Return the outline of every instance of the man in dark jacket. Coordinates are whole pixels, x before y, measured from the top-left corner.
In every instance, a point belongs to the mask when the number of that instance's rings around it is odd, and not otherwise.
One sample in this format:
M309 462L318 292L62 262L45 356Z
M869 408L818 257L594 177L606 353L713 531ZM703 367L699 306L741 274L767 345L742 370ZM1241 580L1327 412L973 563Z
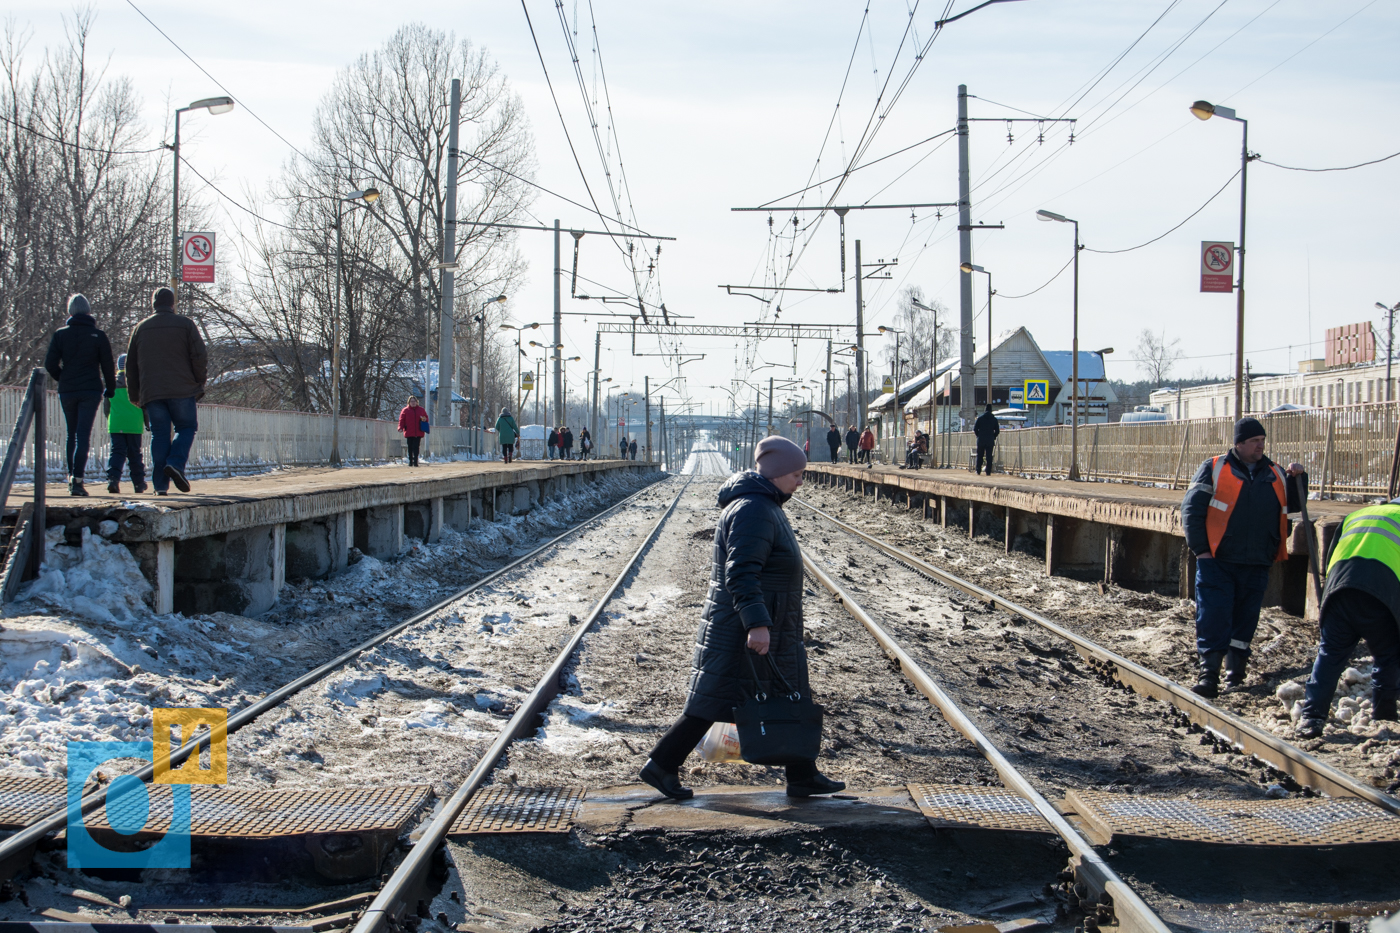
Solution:
M155 291L152 302L155 313L141 322L132 334L127 354L127 382L131 402L145 411L152 433L152 481L157 495L166 495L172 481L181 492L189 492L190 486L184 474L197 427L197 400L204 396L207 377L207 350L195 322L174 312L175 295L171 289L163 287Z
M1302 739L1322 736L1330 711L1336 684L1359 641L1365 640L1373 661L1371 719L1393 721L1400 717L1396 702L1400 695L1400 629L1397 625L1400 602L1400 498L1387 503L1363 508L1349 515L1332 543L1326 567L1328 580L1322 598L1318 655L1308 680L1297 733Z
M856 429L854 425L850 425L846 433L844 438L847 449L848 459L848 463L854 464L857 460L860 434Z
M67 428L65 453L70 496L88 496L83 483L86 464L89 455L91 430L102 399L112 397L116 386L112 352L109 341L104 332L96 328L88 300L80 293L69 298L67 325L54 332L45 359L45 369L58 384L58 393Z
M556 458L556 454L560 442L558 429L552 426L549 430L547 438L548 457L551 461Z
M984 458L986 466L986 474L990 476L992 472L994 446L1000 431L999 423L993 412L992 406L988 403L984 413L977 418L974 424L974 432L976 439L976 466L975 473L981 474Z
M842 441L841 433L834 423L827 433L827 441L830 451L830 462L837 463L839 456L839 451Z
M1218 696L1221 664L1226 661L1226 688L1240 687L1245 682L1247 662L1272 564L1287 558L1288 512L1298 511L1297 489L1282 470L1264 455L1265 431L1258 419L1246 416L1235 424L1235 444L1228 453L1203 462L1182 502L1181 515L1188 548L1196 557L1197 646L1201 670L1192 691L1209 699ZM1289 477L1303 473L1303 466L1294 462L1286 469Z
M807 458L796 443L775 435L761 440L755 452L758 470L735 474L720 489L718 499L722 512L715 531L711 579L697 637L687 699L681 716L654 748L641 777L665 795L684 800L693 794L679 783L678 768L714 722L734 722L734 710L758 690L772 692L769 663L749 667L754 654L768 657L785 684L806 696L809 688L806 651L803 642L803 567L800 546L781 507L801 485ZM843 789L845 784L822 776L813 761L787 765L788 796L801 797L830 793Z
M560 447L561 445L561 455L563 459L569 460L573 460L573 450L575 439L571 428L566 426L561 429Z
M638 442L634 437L630 442L628 448L630 454L630 458L632 461L636 461L638 450Z

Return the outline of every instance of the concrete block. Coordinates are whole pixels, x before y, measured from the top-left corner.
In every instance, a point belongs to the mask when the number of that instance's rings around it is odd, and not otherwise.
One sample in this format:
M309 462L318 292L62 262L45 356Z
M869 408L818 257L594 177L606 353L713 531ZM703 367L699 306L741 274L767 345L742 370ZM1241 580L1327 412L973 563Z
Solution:
M404 548L404 508L400 504L356 510L354 538L356 547L363 553L378 558L397 556Z
M167 614L174 611L175 551L175 540L166 539L156 543L157 551L156 560L155 607L156 614Z
M469 495L443 498L443 528L461 532L467 531L471 523L473 511L472 499Z
M173 606L175 610L188 614L209 613L219 611L245 615L255 615L267 611L275 604L283 582L285 533L284 525L269 525L174 542Z
M1105 564L1106 542L1106 526L1099 523L1065 517L1046 515L1046 547L1047 574L1064 573L1083 579L1102 579Z
M506 500L509 514L519 515L529 511L532 505L532 500L528 486L516 486L507 491L509 496Z
M320 518L286 524L285 529L285 578L294 581L324 579L347 568L348 550L353 544L354 512L340 512Z
M444 497L436 497L430 500L430 516L431 522L427 541L434 542L440 540L444 522Z

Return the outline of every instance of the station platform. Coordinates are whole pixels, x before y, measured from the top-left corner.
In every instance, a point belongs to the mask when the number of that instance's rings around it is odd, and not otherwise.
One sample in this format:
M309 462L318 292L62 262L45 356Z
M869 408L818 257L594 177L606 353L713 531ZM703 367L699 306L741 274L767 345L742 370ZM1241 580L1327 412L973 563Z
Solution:
M446 528L464 532L475 521L494 521L498 515L523 514L542 502L611 471L654 471L654 464L616 459L581 461L466 461L407 466L287 469L260 475L193 480L190 494L171 488L167 496L132 494L129 480L122 481L123 495L106 495L104 483L92 482L88 497L69 497L66 485L47 485L47 526L64 525L69 543L79 543L83 528L128 547L155 590L155 611L261 613L272 606L285 579L323 578L346 568L351 547L371 557L391 557L403 551L406 539L436 540ZM32 488L16 487L5 504L5 512L15 514L32 496Z
M962 469L902 469L889 465L863 466L812 461L807 466L808 481L849 490L860 495L889 499L910 508L922 508L925 518L935 519L945 527L967 527L969 535L986 534L1001 536L1007 552L1018 546L1044 549L1046 574L1069 572L1135 588L1162 589L1174 584L1180 596L1194 597L1195 558L1186 549L1180 509L1185 490L1127 484L1026 478L1007 474L977 475ZM1290 560L1278 566L1265 605L1281 605L1288 611L1314 618L1317 610L1307 582L1307 543L1303 524L1295 521L1289 543ZM1365 504L1311 500L1308 509L1320 555L1345 517Z

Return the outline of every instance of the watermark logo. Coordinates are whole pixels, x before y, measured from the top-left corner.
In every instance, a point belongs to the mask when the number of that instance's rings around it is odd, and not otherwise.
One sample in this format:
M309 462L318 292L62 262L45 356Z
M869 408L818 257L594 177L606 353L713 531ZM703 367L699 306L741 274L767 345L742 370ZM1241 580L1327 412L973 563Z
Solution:
M158 708L153 711L153 742L92 741L67 743L67 856L69 868L186 868L190 867L191 785L227 783L227 710L218 708ZM154 763L153 784L170 786L169 792L152 793L150 788L132 775L119 776L109 786L104 806L90 811L87 821L105 814L105 825L120 838L164 832L162 837L146 846L131 845L120 850L101 845L92 835L80 807L84 785L99 767L110 760L136 758ZM171 767L170 753L204 729L209 730L208 765L203 767L200 754L192 754L178 767Z

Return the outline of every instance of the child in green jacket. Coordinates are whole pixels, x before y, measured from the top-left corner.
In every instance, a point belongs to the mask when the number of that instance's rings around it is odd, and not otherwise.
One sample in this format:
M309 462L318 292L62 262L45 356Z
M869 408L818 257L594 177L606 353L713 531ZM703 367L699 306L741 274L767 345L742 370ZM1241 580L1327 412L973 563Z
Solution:
M129 464L134 491L139 494L145 492L147 488L143 458L143 433L145 425L143 410L130 402L126 379L126 354L122 354L117 359L116 386L114 396L109 400L108 413L108 427L110 435L110 453L108 467L108 494L120 494L119 482L124 464Z

